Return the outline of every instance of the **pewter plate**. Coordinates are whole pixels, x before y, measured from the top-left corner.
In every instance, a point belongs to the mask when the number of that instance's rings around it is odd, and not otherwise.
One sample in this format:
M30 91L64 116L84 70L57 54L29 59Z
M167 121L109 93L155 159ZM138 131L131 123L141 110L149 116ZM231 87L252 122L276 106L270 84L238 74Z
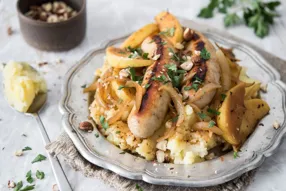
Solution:
M196 164L189 165L162 164L154 162L150 162L138 157L132 155L128 153L122 154L120 149L110 143L103 137L96 138L94 134L99 132L95 129L93 133L85 133L78 130L79 123L87 119L88 115L87 95L83 94L81 86L92 82L94 73L96 69L102 66L105 54L105 47L120 44L126 37L121 38L107 42L98 49L91 51L75 65L70 69L66 76L63 86L63 96L60 102L60 109L63 116L62 121L64 128L84 158L94 164L112 171L124 177L131 179L142 180L153 184L185 186L192 187L202 187L220 184L235 178L244 173L260 166L267 157L271 156L279 145L286 131L285 118L285 84L280 81L279 73L260 55L253 49L236 41L226 38L226 34L214 29L211 30L204 26L185 20L181 20L181 24L202 32L212 41L227 47L233 47L235 55L241 60L240 65L248 67L248 75L261 81L268 84L268 93L261 93L261 97L268 102L271 108L270 114L265 117L261 122L265 126L259 126L243 146L238 158L234 159L232 153L226 154L223 162L219 159L212 160ZM272 126L276 119L282 126L276 131Z

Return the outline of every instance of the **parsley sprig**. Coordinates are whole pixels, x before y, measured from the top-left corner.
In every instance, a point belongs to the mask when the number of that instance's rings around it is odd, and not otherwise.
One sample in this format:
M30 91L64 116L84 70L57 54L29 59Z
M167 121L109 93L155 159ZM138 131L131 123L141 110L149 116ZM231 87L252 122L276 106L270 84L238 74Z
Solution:
M130 52L132 53L127 57L129 58L133 58L133 59L135 58L142 57L142 58L147 60L149 59L148 57L148 53L144 53L141 48L133 48L129 46L125 49Z
M100 123L103 129L106 130L110 127L109 126L104 116L100 116Z
M173 37L176 29L173 27L171 28L169 28L159 33L160 34L171 37Z
M140 85L142 83L144 76L137 76L136 73L135 68L131 67L130 66L129 70L132 82L133 81L138 81Z
M199 87L203 82L203 80L197 77L195 77L191 85L192 86L188 86L184 87L185 92L186 91L190 91L189 90L193 89L197 92L199 88Z
M167 65L166 63L165 68L167 68L167 73L169 77L171 80L173 87L180 88L182 80L183 80L184 74L187 71L183 70L178 70L177 65L172 63L168 64Z
M274 18L280 15L276 12L276 8L281 4L279 1L263 2L257 0L253 1L235 0L210 0L210 3L206 7L202 8L198 16L204 18L212 18L214 15L214 11L217 10L221 13L225 13L224 22L225 26L228 27L234 25L241 24L243 19L247 27L253 28L256 35L261 38L266 37L269 33L269 28L274 22ZM236 4L240 6L236 10L236 11L231 13L229 10ZM243 18L239 17L237 12L243 12Z

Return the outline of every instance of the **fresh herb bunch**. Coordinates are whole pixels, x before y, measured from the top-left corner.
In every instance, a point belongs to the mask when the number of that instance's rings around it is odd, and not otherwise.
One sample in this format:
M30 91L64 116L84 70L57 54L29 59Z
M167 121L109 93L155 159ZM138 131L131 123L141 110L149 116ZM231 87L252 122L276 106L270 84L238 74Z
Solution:
M256 0L253 2L242 0L238 3L237 0L210 0L210 2L206 7L201 10L198 16L204 18L212 18L216 9L221 13L225 13L224 21L224 25L227 27L243 23L242 21L244 20L244 22L248 27L253 28L256 35L261 38L266 37L269 33L269 28L274 22L274 18L280 15L276 12L276 8L281 4L279 1L263 2ZM236 5L243 13L243 19L236 13L231 13L228 9L234 7Z

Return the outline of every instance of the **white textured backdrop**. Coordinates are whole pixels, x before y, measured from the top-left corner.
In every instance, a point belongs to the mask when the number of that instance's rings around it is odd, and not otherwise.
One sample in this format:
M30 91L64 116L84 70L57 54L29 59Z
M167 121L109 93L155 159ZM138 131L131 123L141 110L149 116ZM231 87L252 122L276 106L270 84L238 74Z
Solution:
M0 0L0 62L6 62L10 60L27 61L31 63L43 73L48 83L49 91L49 99L47 104L41 115L43 122L46 127L51 139L55 139L62 129L60 123L60 114L58 110L58 103L60 96L61 79L69 67L82 57L86 52L92 48L96 47L107 40L121 36L135 30L146 23L151 22L154 16L159 12L168 8L172 13L180 17L195 20L214 27L224 29L222 15L218 14L214 19L206 20L197 18L196 16L200 8L208 3L208 0L175 0L171 1L163 0L143 0L139 1L131 0L88 0L88 25L86 38L82 44L76 48L68 52L56 53L50 53L37 50L30 47L25 43L20 33L16 10L16 0ZM25 180L26 172L31 169L35 172L38 168L46 173L45 180L36 180L36 190L52 190L52 185L56 183L48 161L37 163L32 165L31 162L38 153L46 154L37 128L37 124L32 118L24 116L11 110L4 99L2 89L0 89L0 191L8 190L7 185L8 180L15 180L13 181ZM249 41L281 58L286 59L286 1L284 0L279 8L281 17L276 20L276 24L270 29L270 35L263 39L256 37L252 30L243 26L239 26L227 29L232 34ZM286 155L286 143L284 140L277 154L266 160L266 161L258 171L254 181L248 189L250 191L282 191L286 190L286 165L285 161ZM72 171L68 166L64 165L64 168L75 191L110 191L115 189L105 186L101 180L97 180L85 178L80 173ZM15 151L21 149L26 146L30 146L34 150L26 152L20 157L13 156ZM48 65L38 68L37 63L41 61L48 61ZM12 27L14 32L12 36L7 36L7 27ZM57 59L61 59L65 62L61 64L56 64ZM22 136L23 132L27 137ZM2 82L2 77L0 77L0 82Z

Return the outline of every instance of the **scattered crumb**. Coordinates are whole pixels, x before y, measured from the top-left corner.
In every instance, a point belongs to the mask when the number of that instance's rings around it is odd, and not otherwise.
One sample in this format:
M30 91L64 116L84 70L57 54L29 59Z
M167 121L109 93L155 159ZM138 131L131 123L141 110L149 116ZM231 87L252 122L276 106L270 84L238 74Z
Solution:
M222 156L221 155L220 159L223 163L224 160L224 157Z
M8 36L11 36L13 33L13 31L11 27L10 26L7 28L7 32Z
M280 127L280 124L275 120L273 124L273 126L276 130L277 129Z
M8 188L14 188L16 186L15 182L9 180L8 183Z
M4 147L1 149L4 150L6 148Z
M267 91L268 84L263 84L263 82L260 86L260 89L264 92L266 93Z
M56 60L56 63L59 64L63 63L63 60L59 58L59 59Z
M57 185L58 184L54 184L52 187L52 191L60 191Z
M264 126L264 124L263 123L259 123L259 126Z
M38 66L41 67L48 64L48 62L42 62L38 63Z
M22 134L23 137L27 137L27 135L26 134Z
M21 150L19 150L15 152L15 156L19 156L18 157L23 155L23 151Z

